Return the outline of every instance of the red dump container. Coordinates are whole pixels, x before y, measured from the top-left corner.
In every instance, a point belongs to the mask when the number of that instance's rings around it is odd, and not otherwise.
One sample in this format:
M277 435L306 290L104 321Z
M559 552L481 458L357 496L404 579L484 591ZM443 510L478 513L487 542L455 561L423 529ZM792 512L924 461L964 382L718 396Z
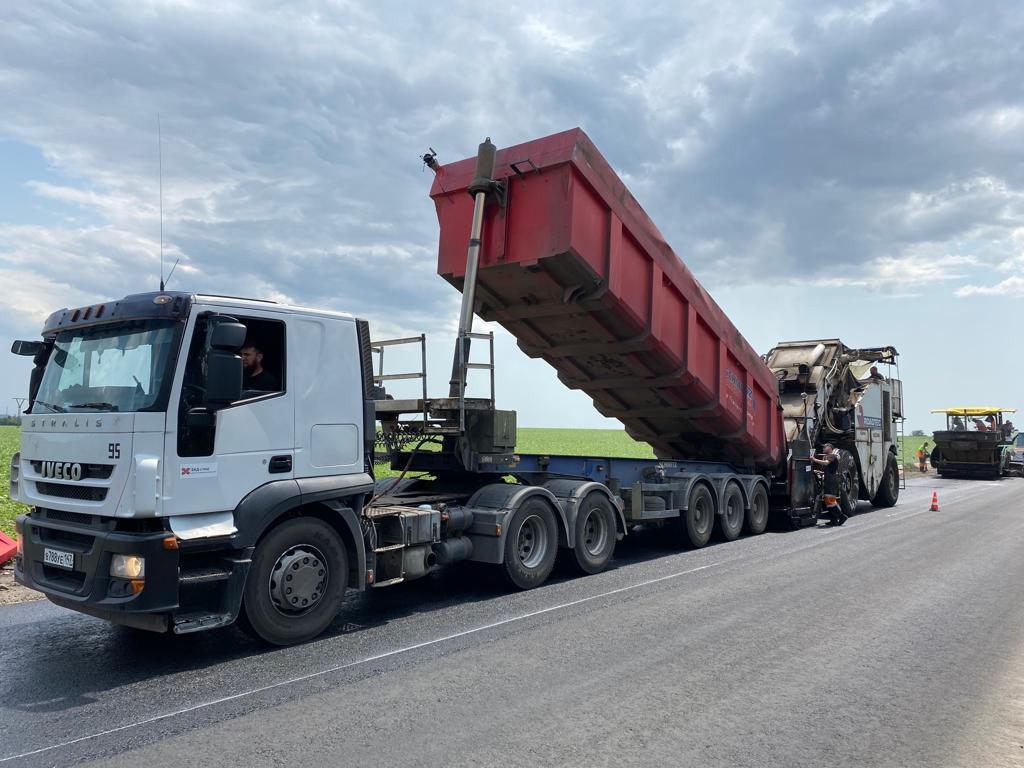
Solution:
M511 331L527 354L547 360L567 386L587 392L600 413L619 419L634 438L647 442L664 458L720 460L760 469L775 468L786 455L775 377L675 253L584 132L574 129L498 151L494 178L508 181L505 205L490 203L486 209L476 303L478 315ZM475 157L443 166L431 186L440 226L438 274L462 290L473 203L467 189L474 173Z

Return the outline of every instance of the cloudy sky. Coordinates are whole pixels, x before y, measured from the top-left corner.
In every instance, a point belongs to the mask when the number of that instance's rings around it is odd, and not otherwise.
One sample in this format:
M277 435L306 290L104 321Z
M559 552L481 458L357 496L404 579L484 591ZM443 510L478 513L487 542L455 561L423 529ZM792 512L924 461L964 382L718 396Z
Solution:
M43 316L57 308L155 288L159 269L157 113L162 127L165 256L180 261L171 287L280 299L349 311L374 321L379 334L429 332L435 384L442 387L459 295L433 273L437 226L419 156L431 145L443 163L469 156L486 134L503 147L579 125L586 130L683 258L760 352L785 339L838 336L851 345L897 345L912 429L939 426L931 407L967 403L1024 406L1024 6L1001 2L691 2L597 3L181 2L34 0L0 8L0 344L36 336ZM604 426L584 396L564 391L543 364L526 360L506 336L499 339L499 398L527 426ZM7 407L28 388L25 361L9 356L0 367L0 393Z

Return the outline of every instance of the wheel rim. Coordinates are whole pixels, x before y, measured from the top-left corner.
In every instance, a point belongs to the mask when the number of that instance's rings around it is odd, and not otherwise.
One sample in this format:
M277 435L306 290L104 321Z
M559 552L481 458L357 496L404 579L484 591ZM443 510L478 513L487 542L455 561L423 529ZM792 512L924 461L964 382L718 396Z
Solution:
M767 496L759 493L754 495L754 515L755 519L758 524L767 519L768 511L768 501Z
M313 610L320 601L330 580L330 570L322 553L314 545L302 544L291 547L279 556L271 572L268 582L269 591L272 603L278 612L289 617L299 616Z
M707 497L701 496L697 500L694 506L694 513L693 520L695 528L698 532L703 533L710 529L712 521L712 515Z
M888 483L890 495L895 496L897 485L897 471L895 467L891 467L888 473Z
M742 526L743 516L743 511L742 500L739 494L737 493L732 495L728 502L725 513L726 517L726 522L730 529L737 529Z
M583 535L583 546L587 553L592 556L602 555L607 544L609 534L607 522L599 509L595 507L588 511L584 522Z
M543 561L548 549L548 531L542 518L538 515L531 515L523 520L517 535L517 550L519 561L527 568L537 568Z

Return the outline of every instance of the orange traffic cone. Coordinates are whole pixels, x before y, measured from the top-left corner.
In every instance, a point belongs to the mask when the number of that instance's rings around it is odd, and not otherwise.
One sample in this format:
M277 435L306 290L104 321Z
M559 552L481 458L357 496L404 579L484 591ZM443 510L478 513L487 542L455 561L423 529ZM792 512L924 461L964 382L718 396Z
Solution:
M939 511L939 505L937 496L937 492L933 492L933 494L931 502L930 511L934 512Z

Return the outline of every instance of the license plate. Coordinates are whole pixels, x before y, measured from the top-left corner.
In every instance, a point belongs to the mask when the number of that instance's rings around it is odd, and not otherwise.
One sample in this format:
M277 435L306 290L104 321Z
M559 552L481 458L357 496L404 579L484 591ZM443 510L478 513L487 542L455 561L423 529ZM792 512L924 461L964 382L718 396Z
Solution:
M45 564L69 570L73 570L74 566L74 554L71 552L66 552L45 547L43 560Z

